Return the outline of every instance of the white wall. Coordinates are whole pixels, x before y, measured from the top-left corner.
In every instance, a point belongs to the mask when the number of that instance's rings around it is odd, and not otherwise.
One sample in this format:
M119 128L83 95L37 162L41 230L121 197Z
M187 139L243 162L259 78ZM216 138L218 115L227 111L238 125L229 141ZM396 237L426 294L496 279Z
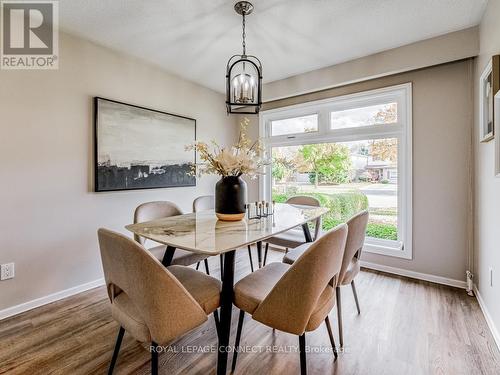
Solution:
M500 288L500 178L496 178L494 172L494 163L495 157L494 146L495 140L487 143L479 143L479 117L477 108L479 88L478 84L480 76L492 55L500 54L500 0L490 0L480 25L480 54L477 60L475 78L476 110L474 131L475 137L474 147L475 165L475 224L474 228L475 246L475 280L480 294L495 326L500 330L500 305L499 300ZM493 267L493 287L490 286L489 273L489 267ZM500 131L497 127L496 132Z
M96 234L97 227L105 227L124 232L123 226L131 222L134 208L140 203L152 200L172 200L186 210L190 210L192 201L196 196L213 192L215 178L202 178L197 187L105 193L92 193L93 157L93 137L92 96L99 96L196 118L198 139L217 139L220 143L234 142L237 128L235 118L226 116L223 95L169 74L156 67L72 36L60 34L60 69L56 71L0 71L0 126L1 132L0 163L1 234L0 263L16 262L16 275L14 279L0 282L0 310L101 278L102 272Z

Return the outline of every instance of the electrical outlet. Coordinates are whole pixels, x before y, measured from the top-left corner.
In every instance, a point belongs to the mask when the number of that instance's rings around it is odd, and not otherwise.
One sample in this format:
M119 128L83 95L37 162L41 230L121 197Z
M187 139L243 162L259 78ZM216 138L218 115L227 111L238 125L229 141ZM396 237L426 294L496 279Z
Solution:
M490 283L490 287L493 287L493 268L491 267L489 267L489 273Z
M15 267L14 263L9 263L7 264L2 264L0 268L1 272L0 273L0 280L5 280L14 278L15 274Z

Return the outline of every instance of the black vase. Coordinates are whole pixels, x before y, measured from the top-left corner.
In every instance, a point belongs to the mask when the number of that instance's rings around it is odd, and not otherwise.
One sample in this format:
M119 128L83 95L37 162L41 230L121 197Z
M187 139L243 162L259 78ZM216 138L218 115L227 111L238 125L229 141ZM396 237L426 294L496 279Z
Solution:
M245 217L246 189L247 189L246 182L238 176L226 176L228 177L223 177L217 182L215 192L215 211L218 218L225 221L236 221L241 220Z

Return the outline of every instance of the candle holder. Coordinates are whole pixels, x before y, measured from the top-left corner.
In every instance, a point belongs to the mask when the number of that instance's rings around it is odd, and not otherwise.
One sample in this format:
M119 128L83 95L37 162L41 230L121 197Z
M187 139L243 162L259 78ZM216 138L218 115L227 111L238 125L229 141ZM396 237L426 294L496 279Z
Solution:
M275 201L270 202L262 200L264 201L252 203L254 204L246 204L247 219L250 220L266 218L274 215L275 209ZM254 214L252 214L252 209L253 207Z

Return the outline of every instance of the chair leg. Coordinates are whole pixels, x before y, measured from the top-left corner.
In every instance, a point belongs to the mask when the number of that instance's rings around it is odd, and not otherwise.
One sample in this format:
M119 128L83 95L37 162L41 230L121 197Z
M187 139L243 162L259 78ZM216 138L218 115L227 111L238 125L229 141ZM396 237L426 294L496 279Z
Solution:
M234 352L232 362L231 372L234 372L236 365L238 350L239 345L240 341L243 324L245 316L245 312L242 310L240 310L239 318L238 322L237 333L234 348Z
M220 254L220 265L221 281L223 278L223 269L224 261L223 254Z
M339 338L340 346L342 349L343 345L343 337L342 322L342 318L341 297L341 292L340 287L336 287L336 294L337 314L338 322Z
M200 263L201 262L197 262L196 269L197 271L199 269Z
M124 328L120 326L116 341L115 346L110 365L108 371L108 375L112 375L117 359L121 345L125 330Z
M154 342L151 343L151 344L154 348L151 353L151 375L158 375L158 354L157 347L158 345Z
M217 335L219 338L220 327L219 322L220 324L219 316L217 308L213 313L216 329Z
M204 259L205 270L207 275L211 275L210 274L209 268L208 261L207 259Z
M301 375L306 375L307 373L306 353L305 348L305 333L301 335L300 334L299 339L300 363L301 373Z
M358 313L359 315L360 313L360 307L359 303L356 289L354 280L352 280L351 283L351 285L355 301Z
M251 272L254 272L253 262L252 257L251 251L251 247L252 246L248 245L248 253L250 262Z
M266 243L265 250L264 258L263 263L264 267L266 264L267 258L269 246L269 243Z
M327 328L330 340L334 355L336 361L338 356L337 350L332 332L329 316L327 315L325 319L325 323Z

